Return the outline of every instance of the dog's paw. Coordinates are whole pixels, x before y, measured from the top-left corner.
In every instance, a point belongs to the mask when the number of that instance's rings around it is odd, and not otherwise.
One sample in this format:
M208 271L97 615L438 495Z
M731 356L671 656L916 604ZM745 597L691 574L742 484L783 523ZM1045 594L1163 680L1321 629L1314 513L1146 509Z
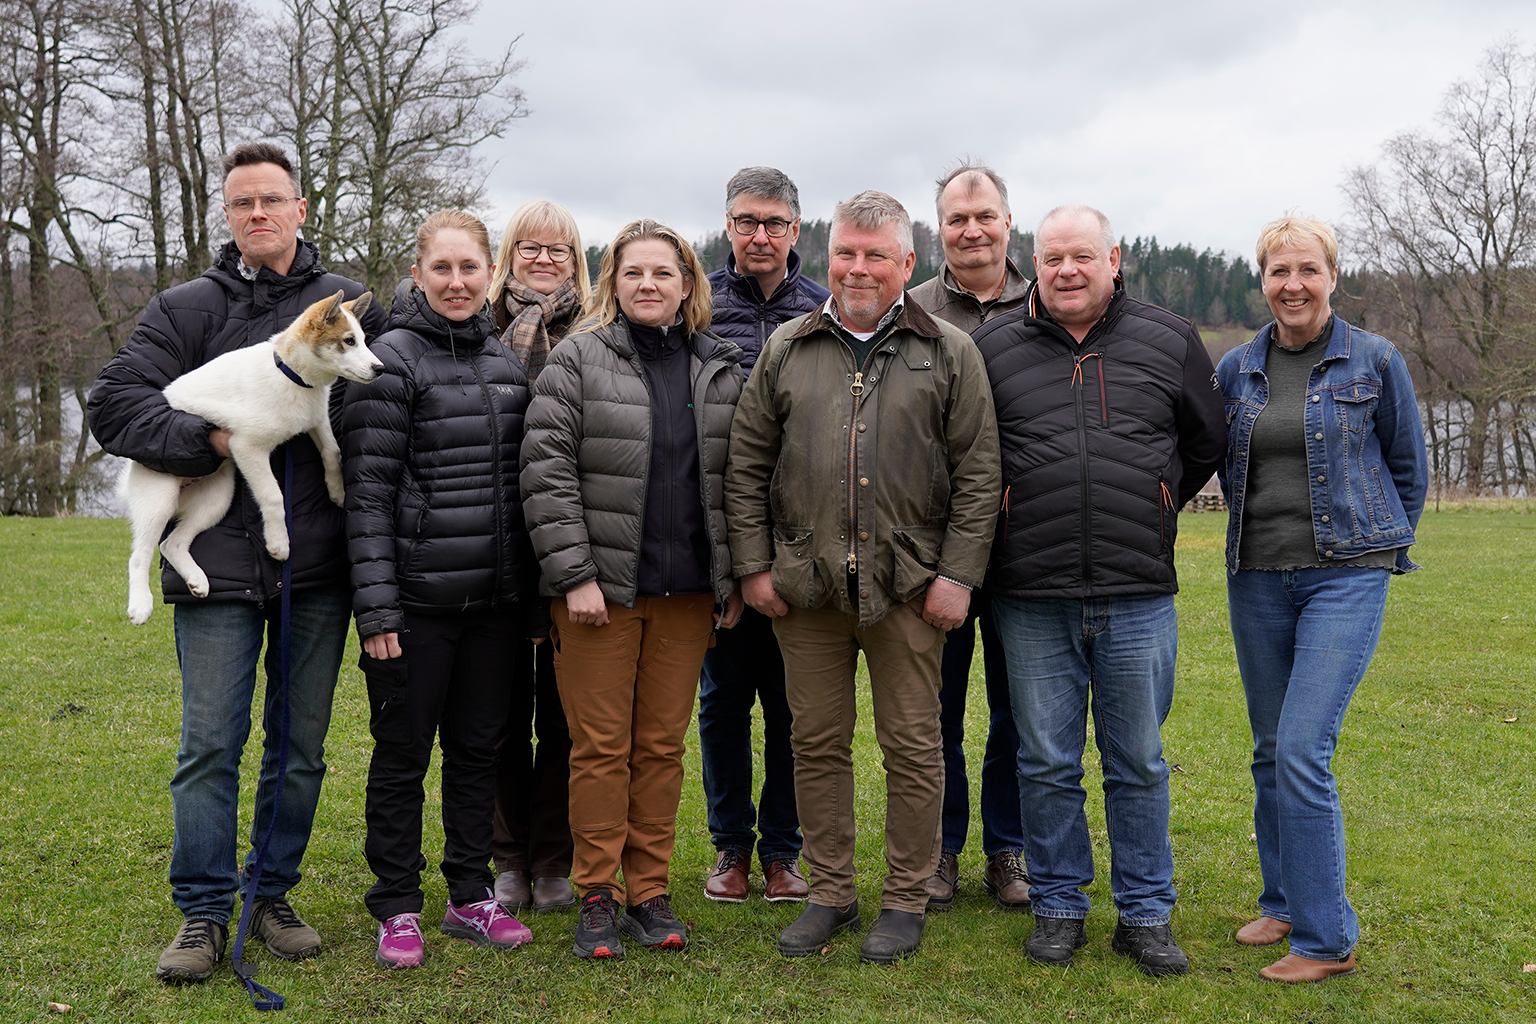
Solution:
M339 507L345 507L345 494L343 486L339 484L331 484L328 480L328 489L331 500Z
M127 610L128 617L134 625L145 625L150 618L153 610L153 600L150 596L142 598L136 597L130 599Z
M185 577L185 581L191 594L196 597L201 598L207 597L210 591L209 582L206 574L200 571Z
M286 561L290 554L290 542L286 531L280 528L274 531L268 531L266 535L266 547L269 555L279 562Z

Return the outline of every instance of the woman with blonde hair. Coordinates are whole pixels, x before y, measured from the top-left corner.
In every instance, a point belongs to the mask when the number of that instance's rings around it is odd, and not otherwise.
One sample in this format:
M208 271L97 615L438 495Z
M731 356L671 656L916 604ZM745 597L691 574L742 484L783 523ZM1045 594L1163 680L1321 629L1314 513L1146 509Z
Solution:
M709 286L694 250L669 227L640 219L620 231L604 258L591 317L553 350L534 388L522 465L528 523L542 571L541 588L552 598L557 682L571 730L570 822L574 843L574 877L582 899L573 952L581 958L622 956L621 933L650 948L681 949L688 932L671 910L668 880L683 773L681 760L702 661L715 627L731 628L741 612L741 597L732 579L723 508L723 478L731 420L742 386L739 348L706 331L711 315Z
M1289 939L1289 954L1258 972L1266 981L1313 982L1354 972L1359 925L1345 892L1345 846L1340 801L1331 763L1349 701L1366 670L1381 634L1390 577L1419 568L1408 557L1427 491L1427 461L1420 416L1406 360L1389 341L1351 325L1333 313L1330 300L1338 279L1338 245L1332 228L1308 217L1285 217L1264 227L1256 249L1262 289L1275 320L1220 361L1216 373L1226 406L1228 450L1221 477L1230 507L1226 552L1231 627L1254 740L1255 834L1262 880L1258 917L1236 931L1238 943L1264 947Z
M570 736L555 681L552 647L519 640L515 645L511 668L515 681L499 751L492 850L496 866L495 894L510 913L557 911L574 906L576 901L569 879L572 863L572 843L568 817ZM532 387L550 352L583 316L591 294L588 271L579 231L571 213L558 203L540 198L524 204L512 214L501 240L488 296L500 340L519 360Z

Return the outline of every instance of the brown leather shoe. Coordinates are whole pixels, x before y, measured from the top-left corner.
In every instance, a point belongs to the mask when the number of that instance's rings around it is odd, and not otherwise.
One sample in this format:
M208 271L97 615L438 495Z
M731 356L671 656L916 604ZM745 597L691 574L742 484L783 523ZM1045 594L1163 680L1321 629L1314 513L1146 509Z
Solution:
M568 878L561 876L546 876L533 879L532 886L532 898L534 911L541 914L574 908L577 902L576 895Z
M526 912L533 905L533 896L527 873L519 868L498 872L494 885L494 896L510 914L515 915Z
M1000 908L1010 910L1028 909L1031 905L1029 879L1020 855L1014 851L1001 851L988 857L983 877L984 884Z
M952 906L956 896L958 884L958 857L956 853L942 852L936 872L924 883L928 895L927 910L946 910Z
M1337 960L1321 960L1305 958L1293 953L1288 954L1278 961L1260 970L1259 975L1265 980L1288 983L1304 983L1319 982L1335 976L1354 974L1356 964L1352 951L1347 957Z
M806 900L809 894L808 885L800 870L797 857L786 857L773 860L764 865L764 898L771 902L798 902Z
M1292 929L1291 923L1266 916L1262 916L1244 925L1236 932L1235 939L1239 944L1255 947L1264 947L1276 944L1288 936Z
M706 880L705 893L709 899L721 902L737 903L746 902L749 892L748 867L750 863L750 855L727 847L718 851L717 859Z

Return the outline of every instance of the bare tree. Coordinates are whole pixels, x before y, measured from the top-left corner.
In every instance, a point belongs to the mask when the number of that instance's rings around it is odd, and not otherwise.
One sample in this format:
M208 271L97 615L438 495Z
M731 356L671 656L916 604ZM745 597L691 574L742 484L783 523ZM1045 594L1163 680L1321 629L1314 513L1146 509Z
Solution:
M1509 485L1506 445L1532 392L1531 305L1532 269L1536 264L1536 56L1507 41L1487 51L1475 77L1456 83L1446 94L1434 130L1404 132L1386 142L1379 166L1353 168L1344 186L1355 215L1349 239L1377 286L1376 295L1407 333L1407 345L1435 386L1444 386L1466 409L1463 481L1470 493L1481 493L1492 481Z

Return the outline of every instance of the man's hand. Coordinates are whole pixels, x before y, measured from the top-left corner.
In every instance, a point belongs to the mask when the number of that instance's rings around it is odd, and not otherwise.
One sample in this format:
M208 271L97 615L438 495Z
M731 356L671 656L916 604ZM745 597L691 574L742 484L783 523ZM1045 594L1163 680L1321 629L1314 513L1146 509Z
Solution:
M922 616L925 622L946 631L956 628L963 623L968 613L971 595L971 591L966 588L936 577L928 586Z
M789 607L776 592L772 583L770 570L759 571L740 578L741 592L746 604L762 614L771 618L780 617L788 613Z
M398 633L393 632L372 635L363 639L362 644L365 652L374 660L388 660L400 657L403 652L398 640ZM226 437L229 432L223 431Z
M231 435L231 431L221 428L213 428L209 433L210 443L218 455L225 458L231 457L229 442ZM398 656L398 646L395 654Z
M566 594L566 602L569 619L573 622L596 626L606 625L609 621L606 605L601 589L596 580L591 580L573 589Z
M718 628L727 629L733 628L739 621L743 610L743 602L741 585L739 581L727 599L724 614L715 614L715 621Z

